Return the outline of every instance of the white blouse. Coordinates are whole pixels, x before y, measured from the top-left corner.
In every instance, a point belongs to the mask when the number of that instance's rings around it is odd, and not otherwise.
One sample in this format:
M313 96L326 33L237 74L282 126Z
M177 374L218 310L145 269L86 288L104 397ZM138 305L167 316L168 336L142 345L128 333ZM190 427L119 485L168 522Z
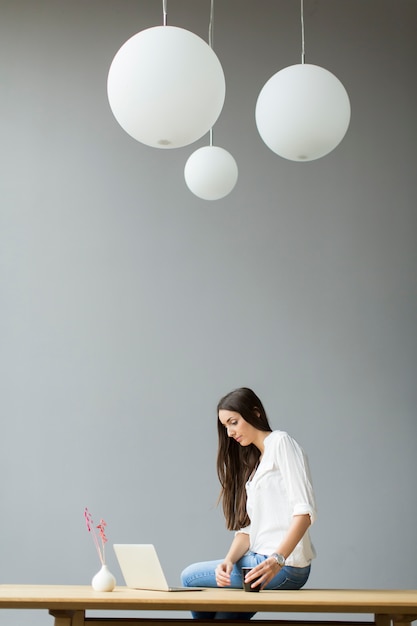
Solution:
M273 431L264 440L265 449L262 459L253 477L246 483L247 501L247 511L251 521L250 525L238 531L249 534L250 538L250 550L259 554L268 555L276 551L287 532L294 515L310 514L312 524L316 517L316 509L311 477L307 458L300 445L284 431ZM287 566L306 567L316 555L308 530L286 561Z

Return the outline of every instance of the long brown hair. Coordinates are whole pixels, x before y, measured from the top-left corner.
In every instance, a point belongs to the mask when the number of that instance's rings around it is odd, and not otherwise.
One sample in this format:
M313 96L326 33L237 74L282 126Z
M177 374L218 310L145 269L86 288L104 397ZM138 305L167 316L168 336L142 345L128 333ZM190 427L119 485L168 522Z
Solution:
M218 418L218 439L217 472L221 487L219 499L222 503L223 510L226 520L226 525L229 530L237 530L246 526L250 523L246 508L246 494L245 485L259 462L260 450L253 444L244 447L228 436L227 431ZM266 413L261 401L251 389L243 387L230 392L219 401L217 408L217 413L222 409L239 413L244 420L259 430L266 432L271 432Z

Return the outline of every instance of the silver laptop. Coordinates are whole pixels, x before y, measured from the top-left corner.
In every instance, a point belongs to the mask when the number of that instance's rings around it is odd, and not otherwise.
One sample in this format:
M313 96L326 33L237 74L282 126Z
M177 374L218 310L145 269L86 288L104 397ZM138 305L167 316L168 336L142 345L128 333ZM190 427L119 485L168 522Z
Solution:
M167 582L161 565L153 544L114 544L115 553L127 587L137 589L164 591L195 591L202 590L202 588L190 587L170 587Z

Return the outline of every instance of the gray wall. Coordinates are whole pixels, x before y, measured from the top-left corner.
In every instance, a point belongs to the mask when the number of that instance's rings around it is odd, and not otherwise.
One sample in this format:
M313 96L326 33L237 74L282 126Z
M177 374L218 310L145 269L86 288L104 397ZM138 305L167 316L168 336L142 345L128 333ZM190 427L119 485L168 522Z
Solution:
M1 500L0 582L89 584L99 564L83 521L84 506L107 521L109 542L155 542L169 577L175 583L182 567L194 560L222 557L231 538L217 505L215 404L220 396L236 386L251 385L263 399L273 427L288 430L309 452L320 513L312 534L318 554L309 583L310 587L417 587L416 496L417 454L416 236L416 2L412 0L305 0L307 61L332 70L346 86L352 103L352 121L345 139L335 151L319 161L301 164L285 161L266 149L255 128L254 108L260 88L273 73L300 60L299 2L295 0L217 0L215 14L215 48L227 76L226 104L214 130L215 142L233 153L239 165L239 181L232 195L217 202L205 202L190 194L182 177L185 160L209 138L177 151L156 151L133 140L118 126L107 105L106 78L113 55L130 36L144 28L162 24L162 2L151 0L0 0L1 149L0 153L1 389ZM171 0L168 4L169 23L187 28L207 39L209 1ZM0 624L42 624L48 616L2 612ZM108 563L121 583L121 574L109 547Z

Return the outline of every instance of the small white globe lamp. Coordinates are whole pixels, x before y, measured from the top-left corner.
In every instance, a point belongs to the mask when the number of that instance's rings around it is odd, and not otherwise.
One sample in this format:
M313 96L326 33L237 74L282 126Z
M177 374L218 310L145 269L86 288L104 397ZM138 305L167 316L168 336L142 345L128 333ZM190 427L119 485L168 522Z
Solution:
M274 152L286 159L297 161L309 161L321 158L333 150L342 140L349 126L351 111L348 94L340 81L330 71L318 66L304 63L287 67L273 75L263 87L258 97L255 114L258 131L265 144Z
M211 145L200 148L190 155L186 163L184 171L185 180L188 187L195 195L205 200L217 200L226 196L232 191L236 184L238 177L238 168L234 157L227 151L220 147Z
M196 141L209 131L219 116L225 99L225 78L219 59L209 45L201 38L185 29L164 25L143 30L126 41L116 54L109 70L107 88L110 107L116 119L123 129L135 139L151 147L164 148L178 148Z

